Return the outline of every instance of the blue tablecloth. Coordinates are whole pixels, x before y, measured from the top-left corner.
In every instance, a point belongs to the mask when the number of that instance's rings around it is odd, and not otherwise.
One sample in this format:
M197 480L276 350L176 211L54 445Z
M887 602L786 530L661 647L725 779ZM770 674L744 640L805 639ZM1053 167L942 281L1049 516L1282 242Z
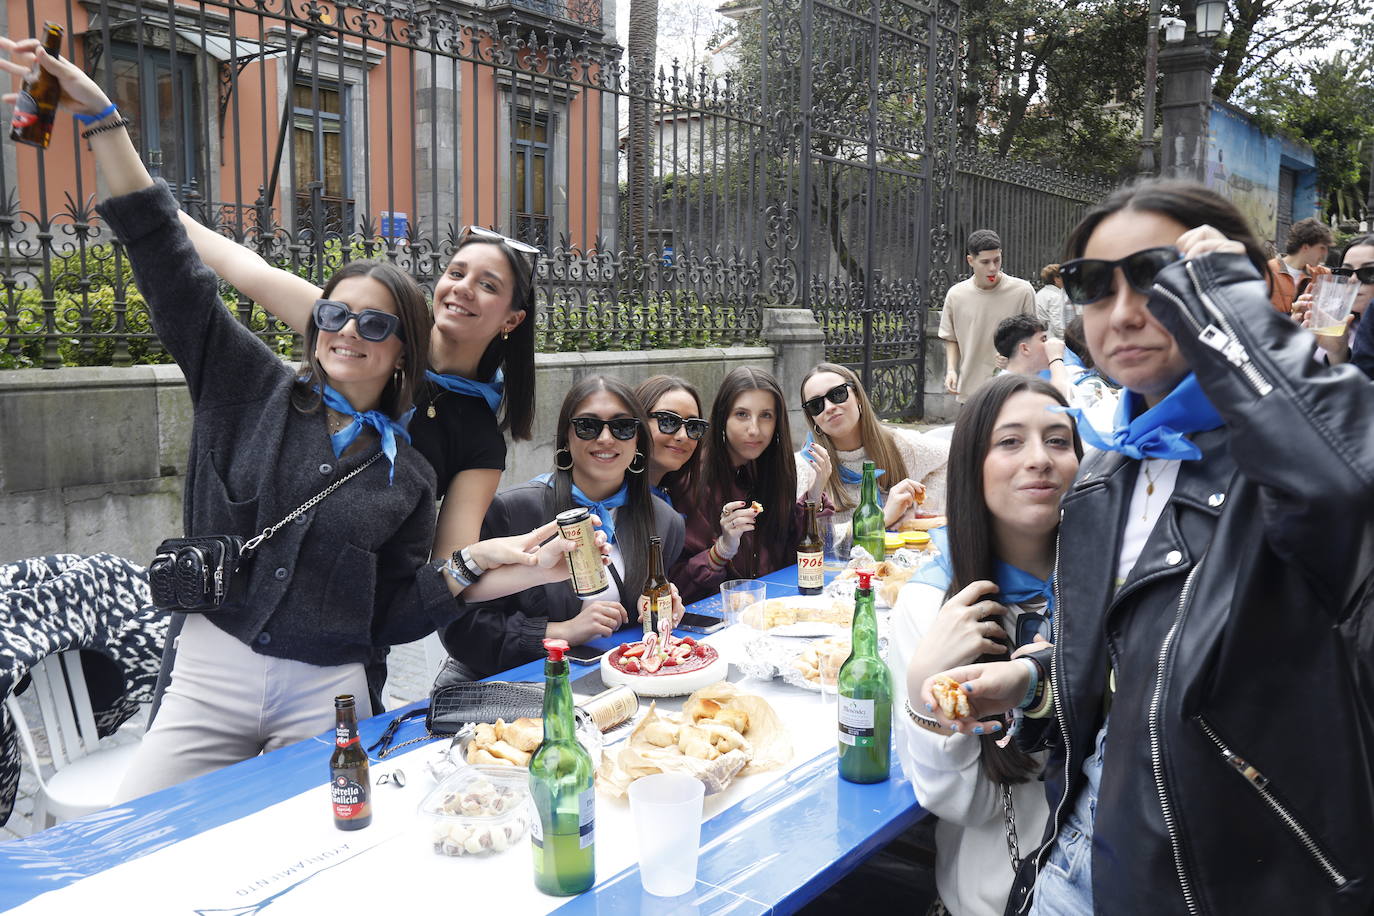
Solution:
M925 815L892 754L892 779L875 785L854 785L838 779L834 749L797 764L783 780L714 816L702 826L698 885L693 893L673 900L649 898L661 913L680 908L691 913L790 913L800 907ZM320 785L323 749L314 740L301 742L109 810L65 823L35 836L0 844L0 908L6 909L44 893L245 816ZM635 867L601 878L593 890L564 904L558 913L640 912L643 893ZM364 745L371 744L394 718L422 705L416 704L369 719L359 725ZM795 569L767 575L770 597L795 594ZM500 675L500 679L533 681L542 678L542 662L533 662ZM422 720L403 726L397 741L424 734ZM694 604L693 612L719 613L719 597ZM598 641L609 647L623 640L623 636Z

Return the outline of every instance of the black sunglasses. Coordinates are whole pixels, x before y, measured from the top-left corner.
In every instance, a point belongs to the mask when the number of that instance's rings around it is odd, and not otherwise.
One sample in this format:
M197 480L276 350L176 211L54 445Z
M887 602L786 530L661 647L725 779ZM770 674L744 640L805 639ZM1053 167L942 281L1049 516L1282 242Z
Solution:
M575 435L581 440L588 441L598 439L604 427L609 427L612 437L621 441L627 441L635 438L639 427L639 419L631 417L607 420L593 417L573 417L570 422Z
M1017 648L1031 644L1038 634L1048 641L1052 639L1051 625L1046 615L1041 613L1023 611L1017 618L1015 630L1015 644Z
M1357 268L1343 267L1333 268L1331 272L1335 275L1342 276L1354 276L1362 284L1374 284L1374 265L1368 265Z
M404 341L404 335L401 329L399 316L374 309L365 309L354 313L347 304L340 301L320 299L315 302L312 321L319 330L338 333L352 320L356 320L358 335L368 341L381 342L393 334Z
M803 401L802 406L806 414L812 417L819 416L825 408L825 401L838 405L846 402L850 395L851 383L845 382L820 395Z
M699 441L704 437L709 427L709 421L701 418L694 418L686 419L670 411L654 411L648 415L656 420L659 433L666 435L675 435L685 424L687 437L694 441Z
M1162 246L1142 250L1115 261L1081 258L1068 261L1060 266L1063 288L1071 302L1076 305L1089 305L1110 296L1115 269L1120 267L1128 285L1141 295L1149 295L1156 276L1165 267L1181 258L1177 249L1171 246Z

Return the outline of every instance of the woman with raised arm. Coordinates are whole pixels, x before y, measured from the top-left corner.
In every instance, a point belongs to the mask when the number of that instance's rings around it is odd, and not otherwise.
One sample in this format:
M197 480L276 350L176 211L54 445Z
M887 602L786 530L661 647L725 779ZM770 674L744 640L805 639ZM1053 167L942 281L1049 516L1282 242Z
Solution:
M567 576L560 555L572 546L561 538L540 549L552 525L509 539L474 546L457 568L427 562L434 535L434 471L410 445L406 425L424 369L430 325L421 291L403 272L384 262L354 261L333 274L312 310L302 370L294 371L235 319L218 298L216 278L195 254L166 183L151 179L126 133L127 124L95 83L69 61L49 58L36 41L0 39L1 67L20 78L37 63L60 80L63 105L81 116L108 196L98 211L125 247L156 332L185 375L194 413L184 504L186 536L250 535L277 527L255 550L244 593L210 612L187 615L161 707L117 796L132 798L324 731L332 723L331 698L340 693L368 696L364 665L378 647L411 641L462 613L459 590L479 599ZM475 565L493 570L467 589ZM309 503L336 482L338 491Z
M563 638L574 646L611 633L632 620L648 574L649 537L660 536L665 568L675 561L683 545L683 520L670 506L650 493L646 472L652 447L644 410L628 385L612 376L593 375L576 382L565 396L558 419L554 470L496 495L483 526L483 537L501 537L530 528L529 519L549 517L581 505L598 517L610 543L609 589L591 597L579 598L567 584L534 587L473 607L441 633L450 656L446 673L462 679L478 679L543 656L543 639ZM683 607L675 600L675 614L680 618Z
M923 712L906 709L909 685L917 697L924 679L937 671L981 660L1006 658L1011 650L1040 644L1054 610L1052 571L1060 500L1073 481L1082 450L1070 419L1047 408L1067 405L1061 393L1041 379L1004 373L979 388L960 413L950 446L948 526L932 531L941 553L901 590L892 614L895 725L897 752L919 802L936 817L936 881L943 907L954 916L995 916L1002 913L1014 876L1016 850L1008 850L1008 837L1014 835L1028 850L1042 832L1048 811L1039 777L1045 756L999 745L1000 727L973 735L953 734Z
M829 475L828 457L817 455L818 472L810 490L797 497L796 477L785 400L775 377L763 370L741 366L728 373L718 389L711 413L709 440L700 481L687 512L686 542L682 558L669 575L689 603L711 595L722 581L734 578L755 578L795 563L795 549L804 525L803 503L807 498L830 505L823 495L823 482Z
M1374 579L1374 387L1355 367L1319 365L1310 335L1269 304L1263 252L1235 205L1197 184L1149 182L1125 188L1088 213L1070 236L1061 272L1070 300L1084 306L1085 335L1096 366L1125 387L1114 431L1079 430L1098 446L1062 504L1051 655L953 668L922 684L921 697L941 724L967 735L985 719L1019 707L1023 748L1049 748L1046 783L1051 812L1044 845L1025 860L1010 899L1009 913L1368 913L1374 904L1374 780L1370 584ZM944 676L961 683L970 713L938 704L932 687Z
M877 483L887 528L894 528L903 518L915 512L918 505L923 514L937 516L944 513L946 465L950 443L941 439L891 427L881 423L858 377L845 366L822 362L807 373L801 384L802 407L809 430L807 443L796 454L798 495L808 492L817 478L815 455L824 450L830 471L822 483L823 491L835 507L834 520L848 523L858 502L863 461L872 459L878 472Z
M645 474L652 493L677 509L685 517L700 470L701 442L709 431L710 422L703 418L700 398L696 388L684 379L667 375L656 375L645 380L636 389L635 394L647 412L653 448Z

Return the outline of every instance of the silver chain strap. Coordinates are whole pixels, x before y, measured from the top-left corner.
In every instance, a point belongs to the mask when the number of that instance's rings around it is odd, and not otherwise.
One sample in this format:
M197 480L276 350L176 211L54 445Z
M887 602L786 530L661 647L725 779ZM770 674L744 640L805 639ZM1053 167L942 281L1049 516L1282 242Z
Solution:
M1009 855L1014 875L1019 872L1022 860L1019 855L1019 846L1016 828L1015 813L1010 784L1003 783L1001 787L1006 833L1006 838Z
M276 524L264 530L245 544L243 549L245 553L255 550L260 544L274 535L280 528L289 523L313 507L339 487L377 461L383 454L379 451L357 468L316 495L289 514Z

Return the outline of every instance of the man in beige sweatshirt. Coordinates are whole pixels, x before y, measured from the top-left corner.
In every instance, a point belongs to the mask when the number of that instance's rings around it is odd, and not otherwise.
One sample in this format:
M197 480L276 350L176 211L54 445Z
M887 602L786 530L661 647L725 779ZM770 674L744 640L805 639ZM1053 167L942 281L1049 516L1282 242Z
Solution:
M947 362L945 386L961 405L992 375L996 367L996 353L993 338L998 325L1006 318L1019 314L1035 315L1034 289L1027 281L1002 273L1002 242L993 230L979 229L970 234L966 246L966 260L973 272L972 276L952 286L946 295L938 335L945 343Z

